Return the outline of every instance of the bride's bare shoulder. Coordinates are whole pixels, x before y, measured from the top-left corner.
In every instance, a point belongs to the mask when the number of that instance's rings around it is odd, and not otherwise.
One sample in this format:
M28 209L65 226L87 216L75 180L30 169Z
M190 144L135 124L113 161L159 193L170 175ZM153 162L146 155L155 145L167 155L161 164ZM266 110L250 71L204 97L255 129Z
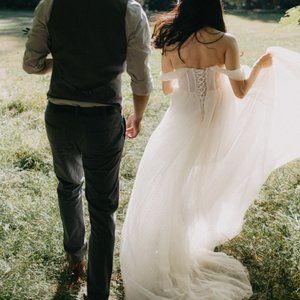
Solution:
M226 48L231 49L238 49L238 43L236 38L233 34L229 33L225 33L223 39L223 44Z

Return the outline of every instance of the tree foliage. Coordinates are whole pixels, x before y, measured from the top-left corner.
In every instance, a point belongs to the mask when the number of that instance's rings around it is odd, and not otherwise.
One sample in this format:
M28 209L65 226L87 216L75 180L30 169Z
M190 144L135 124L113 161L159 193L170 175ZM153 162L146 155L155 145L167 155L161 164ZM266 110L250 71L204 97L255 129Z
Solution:
M176 1L164 0L145 0L145 6L150 10L167 10L171 8L176 4Z
M223 0L224 4L226 8L234 8L257 9L278 9L276 8L284 9L288 9L294 6L300 5L300 0ZM33 9L37 5L40 0L0 0L0 8L21 9ZM177 0L136 0L139 2L143 3L145 7L149 10L168 10L176 4Z
M0 0L0 6L1 8L18 9L32 9L36 7L40 0Z
M226 8L234 8L255 9L287 9L300 4L300 0L222 0ZM167 10L171 8L178 1L174 0L145 0L144 3L146 7L150 10Z

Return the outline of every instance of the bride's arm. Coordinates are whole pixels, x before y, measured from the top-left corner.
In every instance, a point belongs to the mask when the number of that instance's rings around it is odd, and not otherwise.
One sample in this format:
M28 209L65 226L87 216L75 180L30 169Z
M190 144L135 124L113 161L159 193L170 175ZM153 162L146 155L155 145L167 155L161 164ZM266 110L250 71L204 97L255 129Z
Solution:
M265 54L258 59L254 65L248 79L239 81L231 79L230 80L231 85L234 93L237 97L241 99L245 97L255 81L260 72L262 68L266 68L272 65L272 58L271 54ZM240 61L240 53L238 45L234 37L230 36L228 40L228 44L226 48L225 57L225 63L226 69L231 70L235 70L241 68Z
M167 73L173 71L174 69L170 60L169 59L164 53L162 56L161 64L162 70L163 73ZM165 95L171 94L173 91L172 81L162 81L162 89Z

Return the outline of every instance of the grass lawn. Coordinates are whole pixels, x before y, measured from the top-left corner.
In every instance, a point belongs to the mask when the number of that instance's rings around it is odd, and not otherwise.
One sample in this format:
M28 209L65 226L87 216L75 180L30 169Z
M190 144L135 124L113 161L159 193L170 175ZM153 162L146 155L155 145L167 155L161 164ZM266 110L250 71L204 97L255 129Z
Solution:
M0 11L0 208L0 300L49 299L77 299L80 294L76 288L67 290L69 275L63 270L64 256L62 241L62 229L56 197L56 181L52 169L52 160L45 132L43 117L46 100L46 94L50 77L29 76L23 72L21 66L25 40L21 30L30 24L32 12L20 12ZM243 232L233 240L218 248L240 259L249 269L255 294L252 299L300 299L299 251L300 245L299 229L300 179L300 161L294 161L273 173L263 187L258 199L248 212ZM146 114L142 134L134 141L127 141L121 171L121 201L118 213L117 241L115 268L112 285L112 299L124 299L118 259L118 247L120 231L138 164L149 136L158 123L168 106L169 98L164 97L160 89L160 53L154 50L151 60L151 65L156 87ZM238 39L243 52L242 63L251 64L270 46L278 45L300 52L300 28L279 27L277 24L282 14L228 13L226 17L228 28ZM129 114L132 108L128 76L124 76L125 115ZM89 231L88 213L84 201L87 228Z

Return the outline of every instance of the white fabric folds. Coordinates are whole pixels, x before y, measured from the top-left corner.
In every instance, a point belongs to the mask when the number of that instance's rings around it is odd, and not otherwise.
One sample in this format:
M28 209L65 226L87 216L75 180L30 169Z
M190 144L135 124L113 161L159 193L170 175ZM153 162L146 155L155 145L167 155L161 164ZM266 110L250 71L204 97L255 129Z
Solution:
M236 259L223 253L213 252L216 246L238 235L242 228L245 214L272 170L300 157L300 54L278 47L273 47L266 50L273 55L273 66L263 70L246 98L242 100L235 97L230 86L228 76L237 80L244 80L249 72L249 68L245 66L241 70L229 71L216 67L205 69L180 69L168 74L163 74L163 80L177 80L177 88L172 96L171 104L160 123L150 138L139 167L122 232L121 251L121 266L127 300L161 300L165 299L180 300L234 300L249 299L252 294L252 290L247 269Z

